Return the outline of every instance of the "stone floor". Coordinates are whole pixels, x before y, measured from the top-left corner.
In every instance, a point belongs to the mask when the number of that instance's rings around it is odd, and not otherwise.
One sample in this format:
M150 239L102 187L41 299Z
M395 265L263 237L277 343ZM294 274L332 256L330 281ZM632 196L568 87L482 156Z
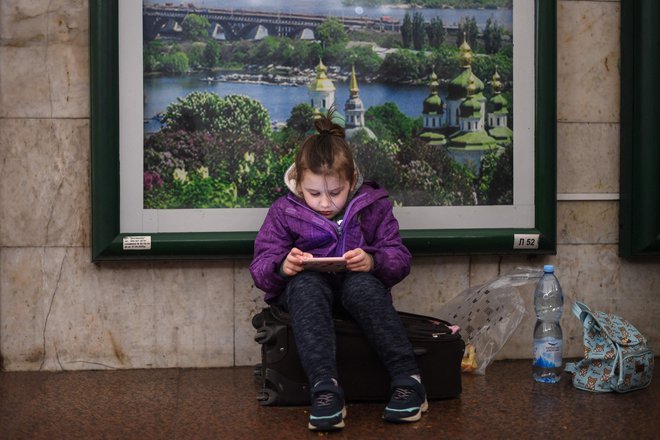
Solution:
M307 407L261 407L255 398L259 389L250 367L207 369L169 369L61 372L0 372L0 439L123 439L242 439L301 439L325 436L340 439L522 439L535 438L562 439L585 438L626 439L656 439L660 434L660 384L655 380L649 388L626 394L590 394L573 388L568 375L558 384L537 384L530 379L530 361L498 361L491 365L484 376L463 374L463 391L460 398L430 402L430 409L418 424L392 425L381 421L382 403L349 403L345 430L329 434L312 433L306 429Z

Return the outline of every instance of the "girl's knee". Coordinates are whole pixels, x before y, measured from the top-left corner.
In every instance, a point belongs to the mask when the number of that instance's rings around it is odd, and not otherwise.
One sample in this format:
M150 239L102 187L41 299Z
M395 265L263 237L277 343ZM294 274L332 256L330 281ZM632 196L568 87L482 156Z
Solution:
M379 279L369 272L349 272L344 281L343 290L348 292L357 291L369 291L369 293L386 292L386 288Z
M342 292L342 304L348 309L362 305L371 306L383 302L391 302L387 294L387 290L380 280L371 274L364 272L354 272L345 280Z
M293 300L294 301L302 300L307 301L313 298L321 298L328 300L331 294L331 290L328 283L319 272L303 271L292 278L288 284L285 292L289 301Z

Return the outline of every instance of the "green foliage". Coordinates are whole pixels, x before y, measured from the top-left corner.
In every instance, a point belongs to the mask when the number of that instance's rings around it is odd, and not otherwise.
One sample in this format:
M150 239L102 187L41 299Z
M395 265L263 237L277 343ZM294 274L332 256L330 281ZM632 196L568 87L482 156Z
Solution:
M395 52L387 54L380 68L379 74L384 81L388 82L405 83L409 83L421 77L422 71L420 61L425 57L419 53L415 54L408 50L402 49Z
M204 59L204 49L206 45L203 43L195 42L197 43L190 44L186 53L188 57L190 67L193 69L197 69L201 67L205 64Z
M144 146L144 170L157 173L165 182L171 181L174 169L192 170L207 165L206 159L210 148L217 142L217 137L207 132L178 130L176 131L161 131L153 134L146 138Z
M439 48L435 49L430 57L430 64L438 77L441 78L450 79L456 77L461 71L461 62L459 58L459 53L458 48L450 46L444 45Z
M484 45L484 49L487 54L493 54L497 52L501 49L502 45L503 27L491 18L488 18L483 34Z
M190 69L189 65L188 56L183 51L179 51L172 54L168 54L162 57L161 63L162 69L165 73L176 74L187 73Z
M207 18L194 14L188 14L183 20L181 24L185 38L191 41L203 41L207 39L209 35L210 23Z
M221 114L222 99L217 94L204 92L195 91L183 98L177 98L176 102L169 105L166 110L163 116L163 122L167 130L174 131L219 131L219 118Z
M221 59L220 45L216 41L211 39L208 42L204 48L203 55L204 65L209 68L216 67L219 63Z
M293 160L294 148L283 149L264 138L247 138L225 133L161 131L149 137L145 146L145 171L144 204L146 208L162 209L191 208L264 207L270 205L276 198L285 193L282 180L283 173Z
M370 138L364 131L359 131L351 140L355 160L359 168L365 179L372 180L380 183L389 190L397 189L402 187L399 172L400 165L397 157L398 149L398 145L390 141L375 139Z
M424 19L423 14L419 12L415 12L413 15L412 24L412 36L413 48L418 51L423 49L425 47L427 35L426 32L426 25Z
M494 55L485 57L477 57L473 60L472 69L474 73L486 83L491 80L496 68L501 78L500 80L504 85L505 89L512 84L513 78L513 59L498 53ZM509 103L513 103L510 99Z
M479 30L476 21L475 16L468 18L463 17L460 21L458 25L456 45L460 46L463 42L464 35L473 52L478 51L478 40Z
M347 49L344 45L334 45L324 51L323 59L325 64L341 67L345 71L349 71L354 66L358 75L362 78L376 76L382 63L381 59L370 47L364 46L355 46Z
M170 104L163 115L163 122L168 130L224 132L239 135L251 135L268 136L271 131L269 114L260 102L248 97L239 95L228 95L224 99L212 92L203 92L195 91L183 98L177 98L177 102Z
M229 95L224 98L221 108L220 121L220 131L224 131L248 136L253 135L268 137L271 132L270 115L264 106L258 101L246 96L238 95Z
M159 187L155 187L144 192L144 208L149 209L175 209L208 208L235 208L240 207L236 184L208 177L200 170L196 170L185 174L185 180L174 180Z
M440 195L444 192L440 178L434 169L426 162L418 160L414 160L401 166L402 179L408 184L408 190L403 194L402 203L408 206L417 206L442 205L439 203Z
M446 31L442 19L438 17L434 17L428 24L426 28L429 44L433 48L439 48L444 42L446 35Z
M335 17L330 17L320 24L317 29L316 36L322 43L323 47L327 48L333 45L347 42L348 38L341 22Z
M480 203L490 205L506 205L513 204L513 146L509 145L502 154L498 155L491 153L487 154L482 160L480 177L481 181L479 185L480 193Z
M407 11L404 17L403 22L400 28L401 35L402 39L402 44L403 48L410 49L413 45L413 27L412 20L410 15Z
M250 49L249 57L253 59L259 59L267 61L268 63L281 64L281 47L286 44L283 40L272 36L268 36L259 42Z
M408 141L412 139L414 132L414 122L403 113L399 109L395 103L389 102L382 105L370 107L365 114L365 119L366 125L372 129L379 139L385 139L393 142Z
M302 103L293 107L291 111L290 116L287 120L287 127L300 136L303 136L314 128L314 111L310 104Z

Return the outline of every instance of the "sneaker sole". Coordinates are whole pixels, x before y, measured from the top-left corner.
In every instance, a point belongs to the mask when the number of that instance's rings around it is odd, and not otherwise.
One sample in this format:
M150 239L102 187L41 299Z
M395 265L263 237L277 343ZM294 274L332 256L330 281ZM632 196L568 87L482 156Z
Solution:
M340 429L345 427L344 419L346 418L347 412L346 407L344 407L341 412L342 414L342 418L339 423L334 425L324 426L319 426L313 425L310 421L308 424L308 429L315 431L331 431Z
M387 415L383 415L384 419L389 422L398 423L415 422L421 419L423 413L428 411L428 402L426 399L422 404L419 410L414 414L408 417L398 418L400 417L388 417Z

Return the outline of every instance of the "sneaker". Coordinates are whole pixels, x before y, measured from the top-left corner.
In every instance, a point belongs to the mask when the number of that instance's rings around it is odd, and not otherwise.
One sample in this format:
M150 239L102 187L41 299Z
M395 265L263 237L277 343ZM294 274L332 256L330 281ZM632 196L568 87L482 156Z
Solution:
M387 421L397 423L418 421L421 417L422 413L428 411L428 404L424 386L414 378L409 376L398 376L393 379L391 389L390 400L385 409L382 417Z
M328 379L320 382L315 385L312 390L312 403L309 420L308 429L318 431L330 431L339 429L345 426L344 419L346 416L346 411L343 392L334 379Z

